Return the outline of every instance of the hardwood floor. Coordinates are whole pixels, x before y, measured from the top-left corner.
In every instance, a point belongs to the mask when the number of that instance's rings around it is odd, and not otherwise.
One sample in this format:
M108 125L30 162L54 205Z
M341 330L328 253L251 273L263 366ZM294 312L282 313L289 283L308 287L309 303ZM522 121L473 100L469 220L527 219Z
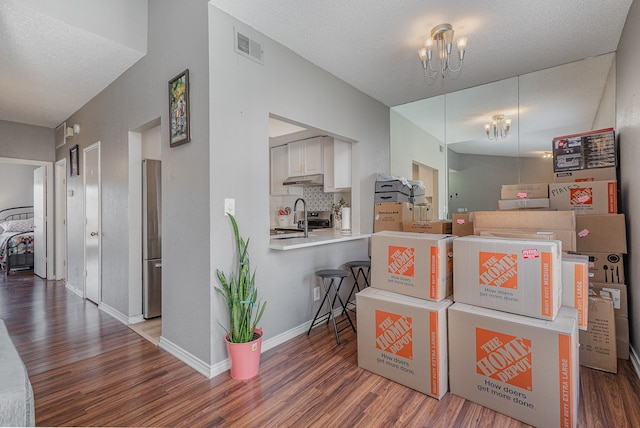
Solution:
M260 374L251 380L239 381L231 379L228 372L209 380L66 288L61 283L42 280L27 273L0 279L0 318L4 319L11 336L28 369L35 396L36 423L40 426L150 426L317 427L390 427L526 427L522 423L450 394L439 401L357 367L356 335L345 330L341 335L342 344L337 346L331 332L321 326L314 329L309 337L304 334L262 354ZM582 368L579 427L640 427L640 383L628 361L620 360L618 375Z

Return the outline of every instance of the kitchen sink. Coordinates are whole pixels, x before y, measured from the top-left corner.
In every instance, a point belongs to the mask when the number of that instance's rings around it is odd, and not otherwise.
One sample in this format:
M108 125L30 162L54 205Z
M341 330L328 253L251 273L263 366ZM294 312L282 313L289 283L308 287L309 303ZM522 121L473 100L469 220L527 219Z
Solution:
M299 234L303 234L303 230L296 228L276 228L274 229L270 229L270 236L279 235ZM310 232L314 229L308 229L308 232Z
M299 234L295 233L297 234L293 234L273 235L272 234L271 239L275 240L294 239L300 239L300 238L304 239L304 235L301 233ZM315 234L308 234L309 238L318 236Z

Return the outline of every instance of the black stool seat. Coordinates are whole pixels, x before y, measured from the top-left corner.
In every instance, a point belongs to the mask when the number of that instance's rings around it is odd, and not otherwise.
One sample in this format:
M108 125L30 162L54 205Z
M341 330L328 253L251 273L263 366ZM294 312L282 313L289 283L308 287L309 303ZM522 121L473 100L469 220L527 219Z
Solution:
M357 261L347 261L344 265L349 268L354 279L354 283L348 297L346 301L345 310L348 309L354 312L355 304L351 299L355 291L361 291L360 284L364 288L369 286L369 282L368 278L370 273L371 261L369 260L361 260ZM348 305L352 305L353 308L349 308ZM360 276L363 276L361 281Z
M325 269L316 271L314 275L321 279L325 292L321 303L308 330L307 335L309 335L313 327L321 322L328 323L332 320L337 344L340 344L339 332L350 327L356 332L355 326L345 309L345 304L339 294L340 288L344 278L350 275L349 271L342 269ZM334 308L336 301L339 301L344 313L346 313L346 318L336 322ZM326 301L328 303L329 309L325 313L321 314ZM348 325L338 329L337 324L348 321ZM333 298L330 294L333 289Z
M320 277L323 278L333 278L331 277L339 278L343 278L349 276L349 272L345 270L341 269L327 269L323 270L315 271L315 275Z
M361 261L349 261L345 263L345 266L352 268L351 267L357 268L355 267L370 267L371 265L371 261L369 260L363 260Z

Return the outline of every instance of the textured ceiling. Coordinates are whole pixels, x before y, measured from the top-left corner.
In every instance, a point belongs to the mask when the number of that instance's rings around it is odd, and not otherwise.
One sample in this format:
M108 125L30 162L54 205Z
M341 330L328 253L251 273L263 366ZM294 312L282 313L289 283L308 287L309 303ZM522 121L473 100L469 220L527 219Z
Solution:
M17 1L0 0L0 94L0 119L52 128L58 125L90 100L145 54L92 32L84 30L31 8L25 7Z
M510 0L405 0L401 1L343 0L303 1L295 0L212 0L211 3L291 49L307 59L388 106L394 106L609 52L615 51L632 0L543 0L514 2ZM145 54L105 37L62 21L25 5L34 5L37 1L0 0L0 119L50 127L55 127L107 86ZM465 68L459 78L426 86L416 53L432 26L443 22L451 22L458 36L466 35L469 39ZM127 3L113 1L114 8ZM63 5L65 0L55 0Z
M348 0L301 1L297 0L211 0L212 4L270 37L324 69L390 107L440 94L506 78L593 56L615 51L632 0L542 0L528 1L498 0L406 0L398 1ZM468 36L468 48L463 72L458 79L426 86L416 52L433 26L445 22L452 24L457 36Z

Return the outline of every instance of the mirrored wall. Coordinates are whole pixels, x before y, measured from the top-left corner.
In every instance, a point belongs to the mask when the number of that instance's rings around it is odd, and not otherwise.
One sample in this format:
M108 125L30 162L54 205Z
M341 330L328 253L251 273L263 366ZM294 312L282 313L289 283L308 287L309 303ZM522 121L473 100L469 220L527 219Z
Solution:
M502 184L553 182L553 165L550 156L553 137L612 127L615 123L615 53L595 57L395 107L391 110L391 158L390 173L415 180L415 164L424 165L437 171L438 181L436 203L432 208L437 218L450 218L452 212L489 210L496 210Z

